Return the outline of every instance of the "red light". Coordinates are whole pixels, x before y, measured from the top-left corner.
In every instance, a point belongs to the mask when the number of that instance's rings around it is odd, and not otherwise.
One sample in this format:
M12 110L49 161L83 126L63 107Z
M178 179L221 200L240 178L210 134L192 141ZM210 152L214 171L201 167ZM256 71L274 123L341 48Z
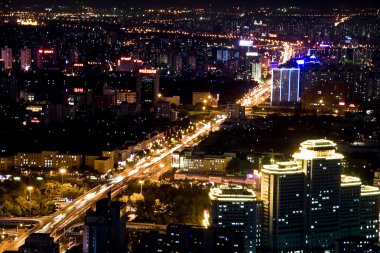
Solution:
M139 69L139 73L146 74L156 74L157 70L153 69Z
M83 93L84 91L84 89L82 88L74 88L74 92L77 93Z

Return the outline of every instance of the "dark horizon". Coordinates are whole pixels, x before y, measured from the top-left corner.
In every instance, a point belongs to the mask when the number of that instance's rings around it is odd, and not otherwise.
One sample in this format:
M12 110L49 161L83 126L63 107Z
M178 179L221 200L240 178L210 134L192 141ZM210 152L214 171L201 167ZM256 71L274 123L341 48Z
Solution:
M48 7L61 5L62 6L67 5L74 6L87 5L95 7L107 8L120 7L131 7L154 8L180 7L197 8L213 7L216 9L223 9L236 6L249 8L266 7L287 7L291 6L303 8L309 8L322 10L340 8L338 9L347 8L380 8L380 2L367 0L361 1L327 0L321 0L312 2L303 0L257 0L253 1L249 0L240 0L236 1L222 0L162 0L151 1L153 0L139 1L111 0L106 1L102 0L42 0L35 0L32 4L41 5L45 5ZM30 5L30 1L24 0L18 1L9 1L12 6Z

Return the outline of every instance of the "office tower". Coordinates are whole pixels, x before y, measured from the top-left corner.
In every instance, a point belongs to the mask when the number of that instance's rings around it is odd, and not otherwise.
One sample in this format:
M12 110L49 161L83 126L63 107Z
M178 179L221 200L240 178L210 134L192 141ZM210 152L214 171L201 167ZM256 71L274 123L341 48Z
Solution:
M245 117L245 107L240 104L227 104L226 110L227 116L227 118L232 119L244 119Z
M32 61L31 53L31 49L25 46L25 47L21 49L21 57L20 55L21 69L23 71L28 71L30 68Z
M341 238L355 237L359 236L360 218L360 202L361 182L360 178L345 175L341 175L341 186L340 209L340 228Z
M257 62L252 62L251 65L251 79L255 81L259 81L261 78L261 64Z
M137 102L138 104L142 104L155 105L157 101L158 97L159 89L159 80L160 76L156 69L139 69L139 71L136 78L136 90Z
M70 47L69 52L69 62L71 63L75 63L79 62L79 48L75 46L71 46L73 47Z
M310 248L321 247L325 248L333 244L336 239L339 238L340 214L340 205L341 167L343 155L335 152L336 144L332 141L320 139L322 140L309 140L301 143L300 148L300 152L294 154L293 157L298 164L300 165L306 176L305 189L306 198L305 201L305 212L306 222L305 245Z
M241 233L244 237L244 252L256 252L256 246L259 246L261 242L261 233L262 211L262 202L257 200L254 192L250 189L245 189L240 186L234 186L223 185L211 189L209 194L211 201L211 224L218 228L224 228L231 229L237 233Z
M294 68L276 68L272 70L271 93L271 105L291 105L296 103L300 101L300 92L299 88L300 73L300 69Z
M1 49L1 58L2 58L4 62L4 66L5 70L13 69L12 68L12 60L13 62L12 55L12 49L5 46L5 47Z
M60 247L59 243L54 243L54 238L50 237L50 234L42 233L33 233L25 239L25 244L20 247L18 252L23 252L27 253L31 252L36 253L59 253L60 251Z
M56 61L56 53L54 48L46 48L40 47L37 51L37 61L36 61L38 70L39 69L51 69L55 67Z
M365 185L361 185L360 202L360 235L368 240L372 242L379 242L379 207L380 203L379 201L380 195L380 191L378 187L376 187Z
M301 168L292 160L287 162L277 162L276 164L264 165L261 171L261 199L263 202L263 223L262 228L263 232L262 245L267 249L275 252L283 250L301 250L303 246L304 237L303 233L305 224L304 215L304 194L305 176Z
M111 201L110 192L107 198L97 201L96 206L96 211L92 211L85 216L85 224L83 228L83 253L94 253L98 252L107 253L124 253L126 244L125 240L126 230L126 204L122 202Z

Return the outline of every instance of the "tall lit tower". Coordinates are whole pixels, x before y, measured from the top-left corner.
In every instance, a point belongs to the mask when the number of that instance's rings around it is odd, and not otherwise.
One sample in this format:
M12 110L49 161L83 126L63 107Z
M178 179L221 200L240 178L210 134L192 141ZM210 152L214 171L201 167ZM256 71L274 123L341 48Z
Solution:
M30 67L32 62L31 49L25 46L25 47L21 49L21 57L20 55L21 69L23 71L28 71Z
M361 182L360 178L345 175L341 175L341 190L340 213L340 229L341 237L355 237L359 236L360 218L360 205L361 197L360 199L361 189Z
M285 250L294 250L294 252L303 248L303 244L304 238L303 234L304 230L304 194L305 176L303 170L293 161L287 162L279 162L275 164L265 165L261 171L261 198L263 202L263 241L262 245L271 251L278 252Z
M377 243L379 240L379 213L380 195L380 191L378 187L376 187L365 185L361 185L360 202L360 235L365 238L369 240Z
M293 157L298 164L300 165L306 176L305 189L306 198L305 199L305 214L306 222L305 245L310 248L321 247L325 248L333 244L336 239L340 236L339 232L340 220L340 198L341 176L341 171L343 155L335 152L336 148L336 144L332 141L320 139L322 140L309 140L301 143L300 148L300 152L294 154Z
M211 224L218 228L225 228L230 229L237 233L241 233L244 238L243 252L248 253L256 253L256 246L260 245L262 213L262 202L257 200L254 192L250 189L245 189L240 186L223 185L211 189L209 194L211 201Z
M300 68L274 68L272 70L271 93L271 105L293 104L300 101Z
M140 104L150 104L155 105L157 101L158 97L159 89L159 80L160 76L156 69L149 69L143 68L145 69L140 69L136 78L136 89L137 103Z
M12 49L5 46L5 47L1 49L1 58L3 59L4 63L4 67L7 71L7 69L12 69Z

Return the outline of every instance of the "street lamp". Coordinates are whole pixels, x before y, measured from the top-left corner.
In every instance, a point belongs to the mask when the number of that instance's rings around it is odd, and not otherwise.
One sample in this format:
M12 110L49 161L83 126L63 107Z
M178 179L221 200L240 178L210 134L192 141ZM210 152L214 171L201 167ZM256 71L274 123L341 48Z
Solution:
M61 168L59 171L61 175L61 198L63 198L63 175L68 171L64 168Z
M27 189L29 192L29 201L31 201L31 193L33 189L33 186L28 186Z
M140 184L140 188L141 186L140 190L140 194L142 194L142 187L144 183L143 179L142 181L141 179L139 182Z
M59 171L59 172L61 175L61 184L63 184L63 175L68 171L64 168L61 168Z
M17 227L16 232L18 236L18 231L19 225L21 229L23 226L22 222L21 224L18 224Z

